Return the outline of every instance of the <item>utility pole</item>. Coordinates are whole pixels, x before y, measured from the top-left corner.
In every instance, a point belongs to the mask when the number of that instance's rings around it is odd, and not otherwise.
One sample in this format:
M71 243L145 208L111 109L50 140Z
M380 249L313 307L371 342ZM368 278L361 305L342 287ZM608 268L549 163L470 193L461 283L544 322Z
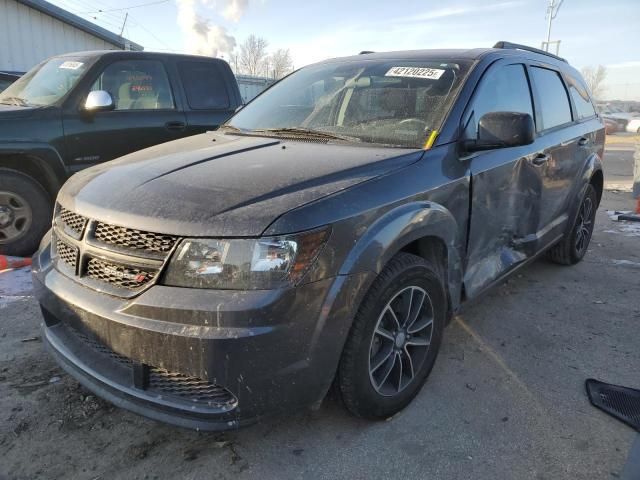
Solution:
M122 37L125 27L128 17L128 12L126 12L125 16L121 30L120 35L120 37Z
M549 3L547 7L547 31L546 40L543 44L543 50L549 52L550 43L552 22L556 17L561 6L564 0L549 0Z

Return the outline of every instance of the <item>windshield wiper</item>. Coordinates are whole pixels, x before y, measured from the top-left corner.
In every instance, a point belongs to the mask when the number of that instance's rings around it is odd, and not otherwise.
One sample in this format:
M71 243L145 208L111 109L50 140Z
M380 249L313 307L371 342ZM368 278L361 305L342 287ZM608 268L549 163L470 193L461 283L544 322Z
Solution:
M233 132L237 132L241 133L244 131L243 130L239 128L229 124L223 124L217 129L220 130L227 130Z
M308 137L331 140L339 140L355 142L360 142L361 139L354 137L337 134L316 130L298 127L285 127L281 128L259 129L249 131L252 133L265 133L277 135L278 134L288 134L297 135L303 137Z
M12 97L4 97L2 102L0 102L7 105L26 106L24 107L29 106L28 102L24 99L20 97L14 96L10 96ZM10 102L6 102L5 100L9 101Z

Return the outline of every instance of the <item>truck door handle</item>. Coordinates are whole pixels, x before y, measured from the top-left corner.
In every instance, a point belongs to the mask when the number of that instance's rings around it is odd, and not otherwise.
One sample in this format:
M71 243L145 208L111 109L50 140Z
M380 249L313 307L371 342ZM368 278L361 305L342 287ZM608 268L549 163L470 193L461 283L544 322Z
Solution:
M184 130L186 128L186 124L184 122L178 121L172 121L165 123L165 127L167 130L178 131Z
M541 166L545 164L550 160L550 156L546 154L539 154L537 155L531 159L531 163L535 166Z
M588 146L590 142L590 139L586 137L583 137L578 140L578 146Z

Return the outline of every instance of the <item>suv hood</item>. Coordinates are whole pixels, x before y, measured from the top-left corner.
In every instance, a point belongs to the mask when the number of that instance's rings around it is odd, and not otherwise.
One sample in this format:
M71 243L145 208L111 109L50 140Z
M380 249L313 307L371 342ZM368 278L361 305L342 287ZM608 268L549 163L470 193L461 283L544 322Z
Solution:
M314 143L216 133L208 133L156 146L83 171L73 176L61 190L58 199L61 205L82 215L113 224L172 235L225 237L259 236L276 218L290 210L414 162L421 158L423 151L378 147Z

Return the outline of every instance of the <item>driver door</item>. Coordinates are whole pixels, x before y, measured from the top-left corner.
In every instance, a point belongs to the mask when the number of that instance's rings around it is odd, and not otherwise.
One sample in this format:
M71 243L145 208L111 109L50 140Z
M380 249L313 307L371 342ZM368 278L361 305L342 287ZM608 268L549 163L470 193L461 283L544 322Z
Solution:
M539 222L543 181L536 159L538 153L534 144L476 152L467 158L471 175L471 206L466 265L464 280L466 292L469 298L474 297L536 253L537 243L536 233ZM468 121L465 128L465 139L477 139L478 123L483 115L490 112L516 112L534 115L530 86L524 65L503 61L493 65L483 76L465 116Z
M144 148L180 138L186 135L186 122L184 112L177 108L174 92L164 64L158 60L143 60L118 60L106 65L89 90L106 90L114 101L115 108L110 111L93 112L79 111L65 113L63 120L66 137L68 163L74 171L96 163L107 161Z

